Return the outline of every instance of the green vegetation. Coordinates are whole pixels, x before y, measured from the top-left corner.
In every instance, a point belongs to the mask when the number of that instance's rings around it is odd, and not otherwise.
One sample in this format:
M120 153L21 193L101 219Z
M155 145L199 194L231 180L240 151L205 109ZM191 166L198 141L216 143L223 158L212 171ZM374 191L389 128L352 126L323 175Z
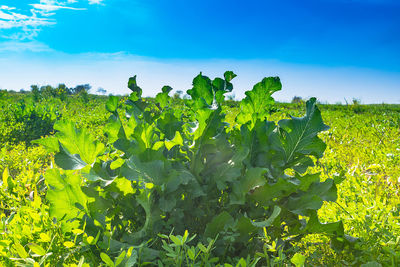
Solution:
M124 97L100 97L87 94L85 87L71 91L62 86L55 88L33 88L32 93L20 95L1 91L0 104L3 112L0 118L0 171L2 178L0 189L0 234L0 262L6 266L175 266L396 266L400 263L400 201L398 197L400 173L400 105L362 105L357 102L350 105L317 105L316 99L295 101L291 104L275 103L271 95L282 88L279 78L269 77L256 84L242 101L225 100L225 94L231 93L234 73L226 72L223 78L210 79L200 74L193 81L193 88L187 91L188 99L181 99L182 92L170 96L172 88L166 85L155 98L143 98L135 76L129 79L128 86L133 93ZM61 87L66 93L58 94Z

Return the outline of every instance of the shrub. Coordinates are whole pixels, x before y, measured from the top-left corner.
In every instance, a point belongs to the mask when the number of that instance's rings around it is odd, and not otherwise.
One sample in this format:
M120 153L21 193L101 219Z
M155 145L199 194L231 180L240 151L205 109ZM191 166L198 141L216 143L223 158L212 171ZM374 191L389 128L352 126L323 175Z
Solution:
M206 243L208 238L216 239L213 254L223 260L237 256L246 256L262 250L264 233L281 244L282 249L288 249L292 241L311 233L321 233L330 236L336 245L344 240L343 224L339 222L324 224L320 223L317 212L325 201L335 201L337 196L336 186L332 178L321 182L319 173L307 173L308 167L313 166L313 160L321 158L326 146L318 136L319 132L327 130L328 126L323 123L315 97L306 102L306 116L282 120L277 123L266 120L274 101L271 95L282 88L278 77L265 78L254 86L240 103L240 111L235 121L235 127L230 127L223 112L224 94L231 92L233 88L231 81L236 75L227 71L222 78L211 79L200 74L193 81L193 88L186 92L192 99L183 101L180 107L172 106L173 98L168 95L172 89L166 85L157 96L155 105L141 97L142 91L136 82L136 76L129 79L128 86L132 91L125 104L120 104L118 97L110 96L105 108L110 114L105 130L107 141L106 146L94 140L84 129L76 129L72 123L59 121L54 127L58 132L54 136L36 141L56 153L55 162L58 167L48 170L45 176L48 187L47 198L50 204L50 214L61 221L65 232L81 227L87 236L96 237L96 241L85 243L98 257L106 253L108 258L118 258L122 251L145 244L151 240L142 253L147 260L155 260L162 251L162 243L158 241L158 233L174 232L183 234L186 230L197 235L196 241Z

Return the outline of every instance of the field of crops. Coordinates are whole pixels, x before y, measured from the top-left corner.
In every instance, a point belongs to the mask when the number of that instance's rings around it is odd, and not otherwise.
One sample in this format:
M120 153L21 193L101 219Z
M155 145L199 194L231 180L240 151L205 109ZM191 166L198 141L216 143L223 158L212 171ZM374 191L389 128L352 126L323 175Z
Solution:
M242 101L225 100L225 95L233 90L231 81L236 75L227 71L222 78L211 79L200 74L193 81L193 88L187 91L188 98L183 99L171 93L172 88L165 86L155 98L144 98L134 76L128 80L131 95L103 97L81 93L69 95L62 91L18 93L0 91L0 212L0 266L299 266L400 266L400 105L362 105L356 102L346 105L321 105L313 98L308 101L288 104L275 103L271 95L282 88L279 78L270 77L258 82Z

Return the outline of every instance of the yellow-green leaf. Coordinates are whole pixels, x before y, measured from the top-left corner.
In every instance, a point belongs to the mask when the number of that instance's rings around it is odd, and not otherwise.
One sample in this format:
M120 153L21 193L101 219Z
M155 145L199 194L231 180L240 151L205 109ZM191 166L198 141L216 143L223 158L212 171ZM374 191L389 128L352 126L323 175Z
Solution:
M43 242L49 242L51 239L49 235L45 233L40 233L40 241Z
M28 245L32 252L40 256L43 256L46 252L41 246L35 243L32 243L28 244Z
M114 264L108 255L102 252L100 255L100 256L104 263L105 262L108 265L106 266L114 267Z
M79 235L83 233L84 231L81 229L73 229L72 231L75 235Z
M29 256L28 254L22 245L18 242L16 242L15 244L14 242L13 248L15 249L19 256L20 257L25 259L26 258Z
M68 248L70 248L74 246L75 244L74 243L70 241L67 241L63 243L64 246Z

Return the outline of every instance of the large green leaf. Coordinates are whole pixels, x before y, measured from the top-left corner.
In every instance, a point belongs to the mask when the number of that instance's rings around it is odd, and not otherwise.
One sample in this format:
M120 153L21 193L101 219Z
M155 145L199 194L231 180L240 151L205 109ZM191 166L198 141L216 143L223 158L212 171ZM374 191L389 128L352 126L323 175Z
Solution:
M275 92L281 90L282 86L279 77L269 77L264 79L255 85L252 90L245 93L246 97L241 101L240 106L240 112L236 118L236 122L240 125L242 125L250 121L253 125L257 119L264 120L268 114L269 108L274 103L274 99L270 96Z
M61 219L66 220L75 218L79 217L78 214L81 214L82 216L80 207L86 208L87 199L86 195L82 192L81 187L81 183L82 183L80 175L74 172L66 171L65 174L61 174L60 170L56 169L50 169L46 171L44 176L46 182L49 187L46 197L50 204L50 209L49 211L50 215L60 220ZM72 228L72 225L66 224L64 229Z
M187 94L190 95L195 102L200 102L204 101L206 103L204 104L212 105L214 99L214 95L213 93L211 80L206 76L203 76L201 72L199 75L194 78L193 83L193 88L189 90L187 90Z
M107 102L106 103L106 110L112 113L113 113L117 110L118 106L119 98L116 96L109 96L109 98Z
M266 206L270 205L272 200L275 198L281 199L297 191L298 187L295 181L284 179L286 178L279 178L277 182L273 184L268 183L262 186L255 188L251 195L251 198L261 205L266 205Z
M135 156L131 156L126 162L129 168L130 172L127 172L128 175L124 177L130 180L141 180L148 183L152 183L158 185L162 185L165 180L166 173L164 168L164 164L161 160L156 160L148 162L142 162L139 158Z
M87 164L81 159L79 154L73 154L69 153L69 151L64 148L60 142L59 144L59 151L55 156L55 163L61 168L65 170L76 170L84 168Z
M267 172L267 169L263 168L251 168L246 171L245 175L241 178L241 180L234 184L233 187L233 192L231 200L231 204L244 204L245 202L245 197L249 192L255 188L261 187L262 186L266 183L266 179L263 175Z
M164 114L157 120L157 126L164 135L165 135L166 139L170 140L173 139L177 131L182 133L182 128L183 122L174 116L174 114L169 112Z
M337 190L335 185L332 179L328 179L323 182L315 182L310 185L307 191L299 193L297 196L293 196L289 197L286 207L293 213L298 214L305 216L308 214L309 210L317 210L322 207L323 201L336 201L337 195Z
M65 150L72 155L79 155L80 159L84 162L89 165L93 163L98 155L104 151L104 145L99 142L94 140L85 129L76 129L72 122L59 121L54 125L54 129L58 131L55 136L62 145L61 147L65 148L63 152L58 149L59 153L64 154ZM54 137L50 137L51 143L53 143ZM65 155L61 156L65 158Z
M136 75L134 76L129 78L128 84L128 88L134 93L136 93L136 95L139 99L140 98L142 94L142 90L137 84L136 79Z
M217 234L226 228L227 228L233 225L234 221L233 217L227 212L225 211L218 215L213 218L211 222L207 224L204 234L205 237L215 238Z
M317 107L315 98L311 98L306 104L306 116L299 118L293 117L289 120L283 120L279 121L280 132L281 134L280 138L281 144L276 146L282 148L281 150L287 167L291 167L308 155L312 155L318 158L322 157L324 151L326 147L325 143L317 136L319 132L324 131L329 129L329 127L323 123L320 111Z
M343 236L344 236L344 231L343 224L341 221L330 223L321 223L318 218L317 211L310 211L308 215L310 217L304 230L304 232L309 233L322 233L330 235Z
M163 108L167 107L170 102L171 98L169 95L169 92L173 89L169 86L165 86L162 88L162 92L157 94L155 98L156 102L157 101L161 108Z
M271 226L278 217L280 215L281 209L279 206L274 206L273 212L272 213L268 219L260 222L252 222L253 225L257 227L267 227Z

